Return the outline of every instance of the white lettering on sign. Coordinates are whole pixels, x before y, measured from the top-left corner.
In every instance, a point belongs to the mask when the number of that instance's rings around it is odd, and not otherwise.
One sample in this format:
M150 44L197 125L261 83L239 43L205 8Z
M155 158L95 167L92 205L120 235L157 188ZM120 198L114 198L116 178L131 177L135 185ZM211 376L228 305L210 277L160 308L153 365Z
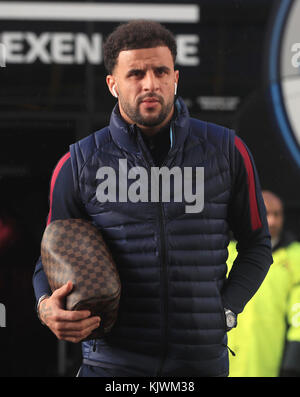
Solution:
M102 62L102 35L98 33L92 34L90 37L82 33L69 33L71 32L55 33L45 32L39 35L33 32L3 32L1 36L1 42L6 46L6 63L20 63L25 64L39 61L46 64L52 63L69 64L80 64L87 62L94 64L98 64Z
M198 50L199 36L192 34L187 34L185 35L180 35L176 36L177 46L177 50L178 54L177 59L178 64L186 66L198 66L200 62L198 54Z
M86 62L93 64L101 64L103 61L103 55L102 50L103 38L102 34L98 33L87 35L83 33L61 32L46 32L39 34L32 32L11 31L0 34L0 42L6 47L6 63L23 64L30 64L38 61L45 64L57 63L58 64L82 64ZM198 66L200 62L198 50L199 35L186 34L176 36L176 40L178 49L177 64L183 66Z
M0 67L5 67L6 65L6 48L4 44L2 43L0 43Z

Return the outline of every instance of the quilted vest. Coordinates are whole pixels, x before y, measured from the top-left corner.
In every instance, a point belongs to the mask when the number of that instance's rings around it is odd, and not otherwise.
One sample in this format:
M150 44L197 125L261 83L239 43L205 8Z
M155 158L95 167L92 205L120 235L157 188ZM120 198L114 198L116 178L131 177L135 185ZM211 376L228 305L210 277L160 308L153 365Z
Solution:
M83 343L83 357L99 366L127 368L133 375L150 376L226 376L228 372L227 338L221 293L226 277L227 246L229 242L227 215L233 170L234 132L223 127L190 118L185 104L180 98L176 100L177 116L171 124L171 147L162 167L175 170L182 176L182 190L186 190L179 201L178 177L169 178L169 196L163 196L166 178L161 185L152 183L151 174L155 165L138 129L134 126L128 126L121 117L117 106L113 109L109 126L72 145L70 149L75 185L88 214L101 232L111 251L118 268L122 285L122 292L118 320L110 334L102 339ZM189 199L192 193L197 193L199 200L197 213ZM148 184L143 196L137 188L138 177ZM104 176L106 171L106 193L110 192L109 200L105 201ZM201 174L205 184L201 186ZM185 177L189 181L184 188ZM186 189L192 185L192 192ZM119 179L127 175L128 179ZM144 187L140 182L140 191ZM152 198L151 189L155 191Z

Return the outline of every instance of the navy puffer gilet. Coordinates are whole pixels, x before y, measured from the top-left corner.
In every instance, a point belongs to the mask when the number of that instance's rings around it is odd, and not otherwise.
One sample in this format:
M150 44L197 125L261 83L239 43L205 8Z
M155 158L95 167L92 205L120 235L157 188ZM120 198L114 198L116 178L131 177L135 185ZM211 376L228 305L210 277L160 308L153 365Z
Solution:
M109 126L87 137L71 146L71 158L76 187L88 214L101 231L111 251L118 268L122 285L122 292L118 320L111 333L102 340L83 342L83 357L101 366L127 368L132 374L144 376L226 376L228 372L228 357L222 294L226 273L227 246L229 241L227 216L233 170L234 132L222 127L190 118L186 107L181 99L176 99L177 117L171 124L172 146L163 165L169 168L180 167L184 176L184 167L204 167L204 209L197 213L187 213L186 206L191 203L174 201L173 177L171 178L170 201L154 202L150 200L143 202L100 202L97 197L97 186L104 181L97 178L99 169L106 166L114 169L118 181L119 159L127 159L128 170L137 166L143 167L149 175L154 164L139 132L134 126L129 126L121 119L117 105L112 114ZM128 188L135 179L128 179Z

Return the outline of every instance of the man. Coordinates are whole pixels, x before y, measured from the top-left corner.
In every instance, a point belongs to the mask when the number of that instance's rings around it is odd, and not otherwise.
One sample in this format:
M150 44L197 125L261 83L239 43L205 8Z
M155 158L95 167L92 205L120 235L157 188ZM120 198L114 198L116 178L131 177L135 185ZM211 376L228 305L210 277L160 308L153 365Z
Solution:
M228 344L236 353L236 357L230 357L230 377L267 377L290 376L300 376L300 247L300 243L295 241L294 237L283 229L284 221L284 211L283 204L280 198L272 192L263 190L263 196L267 212L267 219L270 231L274 262L264 281L256 295L252 298L239 318L239 326L229 334ZM230 268L236 256L235 244L232 240L229 246L229 256L228 263Z
M102 339L83 343L83 363L80 376L228 376L227 329L234 326L237 315L256 291L264 278L272 261L268 229L257 175L251 155L245 145L231 130L190 118L182 98L175 98L180 74L174 67L176 56L176 43L172 34L159 23L148 21L133 21L117 28L108 38L104 47L104 57L108 75L106 79L109 90L119 100L112 113L109 126L71 146L70 152L61 159L54 171L51 184L49 222L59 218L81 217L93 220L102 233L112 253L120 275L122 291L118 320L110 334ZM88 312L65 312L62 299L73 289L70 283L51 294L40 260L33 277L40 318L59 338L74 342L81 340L99 325L99 318L90 318ZM239 261L225 284L229 230L233 231L240 245Z

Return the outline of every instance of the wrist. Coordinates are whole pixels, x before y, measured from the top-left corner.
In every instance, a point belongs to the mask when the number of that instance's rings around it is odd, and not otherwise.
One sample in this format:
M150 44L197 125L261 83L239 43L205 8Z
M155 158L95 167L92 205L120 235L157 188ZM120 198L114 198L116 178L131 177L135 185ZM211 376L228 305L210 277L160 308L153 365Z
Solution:
M40 321L43 325L46 325L44 321L42 319L40 315L40 304L46 299L50 297L50 295L49 294L46 294L42 295L39 299L37 303L37 315Z

